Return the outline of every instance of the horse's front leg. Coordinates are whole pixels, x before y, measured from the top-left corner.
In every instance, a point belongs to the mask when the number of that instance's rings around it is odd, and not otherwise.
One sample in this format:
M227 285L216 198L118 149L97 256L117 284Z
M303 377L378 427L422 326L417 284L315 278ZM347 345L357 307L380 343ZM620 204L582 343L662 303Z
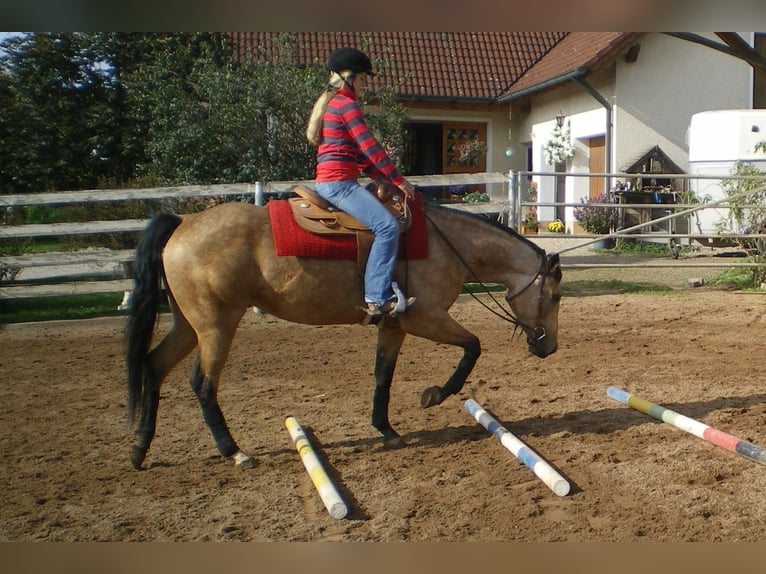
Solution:
M372 425L383 435L385 444L389 446L397 446L400 441L400 436L391 426L388 415L390 398L390 390L398 357L405 335L396 323L386 320L378 327L378 336L375 367L375 388L373 397L372 418Z
M469 375L473 369L481 353L480 342L476 337L472 337L462 344L464 351L463 355L456 369L443 387L434 386L426 388L421 395L421 408L428 408L440 404L449 396L456 394L461 391Z
M460 392L473 369L481 353L481 347L479 339L456 322L455 322L446 311L426 318L419 318L418 322L408 322L404 327L406 331L412 334L442 343L458 346L463 349L463 355L455 370L443 387L434 386L426 388L421 395L421 408L428 408L440 404L448 397Z

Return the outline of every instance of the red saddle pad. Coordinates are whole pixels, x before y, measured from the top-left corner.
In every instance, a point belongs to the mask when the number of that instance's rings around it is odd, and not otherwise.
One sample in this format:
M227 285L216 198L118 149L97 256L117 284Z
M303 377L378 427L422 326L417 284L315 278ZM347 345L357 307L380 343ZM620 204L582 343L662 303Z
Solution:
M294 256L333 259L342 259L355 260L357 256L357 242L355 236L327 236L314 234L303 229L295 221L288 200L272 200L267 203L269 211L276 254L280 256ZM400 237L399 258L418 259L428 258L427 232L421 196L417 195L415 200L410 203L412 211L412 223L409 229Z

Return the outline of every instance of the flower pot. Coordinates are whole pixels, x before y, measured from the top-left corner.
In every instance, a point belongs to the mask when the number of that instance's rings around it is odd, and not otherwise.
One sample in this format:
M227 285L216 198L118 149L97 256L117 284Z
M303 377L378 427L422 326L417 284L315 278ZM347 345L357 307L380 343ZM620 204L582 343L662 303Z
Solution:
M524 234L536 234L538 233L538 229L539 228L535 227L522 226L521 229L521 233Z
M595 249L610 249L614 248L615 244L615 239L610 237L606 237L598 240L591 245Z

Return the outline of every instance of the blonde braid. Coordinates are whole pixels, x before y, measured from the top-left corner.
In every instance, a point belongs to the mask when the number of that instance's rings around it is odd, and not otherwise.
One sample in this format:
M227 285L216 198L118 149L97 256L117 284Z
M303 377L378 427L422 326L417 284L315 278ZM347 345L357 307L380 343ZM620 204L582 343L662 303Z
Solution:
M332 72L324 91L320 94L313 107L306 131L306 136L308 140L312 145L317 146L321 143L322 131L322 122L324 113L329 102L344 85L347 78L354 73L348 70L340 72Z

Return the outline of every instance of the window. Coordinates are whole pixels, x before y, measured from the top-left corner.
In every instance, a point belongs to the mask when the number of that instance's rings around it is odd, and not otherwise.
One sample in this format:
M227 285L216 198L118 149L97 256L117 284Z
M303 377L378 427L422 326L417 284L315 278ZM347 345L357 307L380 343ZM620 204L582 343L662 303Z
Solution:
M478 123L445 123L443 127L443 156L442 163L444 173L473 173L486 171L486 152L470 153L464 153L465 145L477 142L484 145L486 150L487 139L486 134L486 124Z

